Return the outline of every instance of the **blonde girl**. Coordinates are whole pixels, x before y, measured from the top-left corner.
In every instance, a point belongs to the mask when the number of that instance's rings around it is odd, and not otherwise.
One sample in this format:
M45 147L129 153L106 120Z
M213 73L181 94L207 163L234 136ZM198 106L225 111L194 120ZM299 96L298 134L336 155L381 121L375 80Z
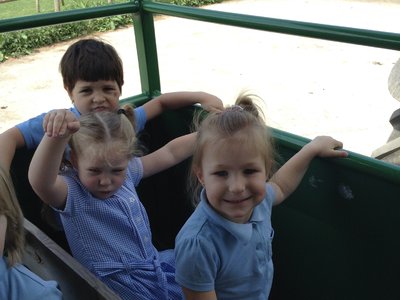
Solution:
M37 299L41 298L46 299L62 299L61 291L57 289L57 283L53 281L44 281L21 264L24 246L24 229L23 224L24 220L22 212L19 205L9 173L5 171L0 165L0 252L1 256L0 265L0 299Z
M199 126L192 163L192 172L201 187L200 201L194 212L177 235L175 248L176 268L176 280L182 287L186 299L204 300L217 299L264 300L268 298L273 280L272 246L273 230L271 223L272 206L279 204L287 198L298 186L312 159L317 156L324 157L345 157L348 153L337 149L342 147L342 143L326 136L317 137L306 145L274 174L271 173L275 155L268 130L253 100L254 96L243 94L236 100L236 105L226 108L222 113L210 113Z
M78 119L73 115L58 111L53 112L46 116L44 125L46 134L33 156L29 171L29 179L33 188L42 200L60 213L62 223L73 256L124 299L161 299L183 299L181 290L174 280L175 271L173 250L158 252L152 243L151 231L147 214L136 192L136 187L141 179L170 167L189 157L193 150L194 134L179 137L153 153L140 157L135 156L136 137L134 129L126 115L133 114L119 109L119 112L96 112L83 115ZM71 148L71 161L72 167L59 174L59 168L68 140Z

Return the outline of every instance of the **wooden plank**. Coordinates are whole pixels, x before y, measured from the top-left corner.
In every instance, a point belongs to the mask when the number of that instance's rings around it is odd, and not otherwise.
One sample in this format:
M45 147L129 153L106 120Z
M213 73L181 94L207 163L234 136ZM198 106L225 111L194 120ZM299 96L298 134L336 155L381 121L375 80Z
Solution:
M67 300L72 299L108 299L112 300L120 298L109 288L62 248L58 245L43 232L31 222L25 219L24 225L26 233L26 245L23 260L24 265L41 277L46 280L53 280L57 281L63 294L63 298Z

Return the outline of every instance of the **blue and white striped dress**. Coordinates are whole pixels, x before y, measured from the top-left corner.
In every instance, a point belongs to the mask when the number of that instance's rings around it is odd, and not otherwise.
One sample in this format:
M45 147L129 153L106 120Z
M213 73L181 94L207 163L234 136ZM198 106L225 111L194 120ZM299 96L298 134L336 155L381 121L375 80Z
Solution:
M68 186L68 195L65 208L61 213L61 218L69 245L74 257L116 292L124 299L135 300L144 299L148 300L177 299L183 299L181 289L175 281L175 264L173 250L158 252L152 243L152 237L148 217L144 207L139 199L135 188L142 178L143 170L140 158L133 158L129 164L127 172L127 179L117 193L108 199L102 200L93 197L80 182L75 171L71 171L64 175Z

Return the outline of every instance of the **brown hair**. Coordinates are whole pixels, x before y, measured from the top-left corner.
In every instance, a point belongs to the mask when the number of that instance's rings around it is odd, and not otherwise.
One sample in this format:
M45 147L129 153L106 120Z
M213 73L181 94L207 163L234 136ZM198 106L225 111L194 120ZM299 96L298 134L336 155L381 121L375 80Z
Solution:
M59 68L63 79L64 87L71 92L78 80L89 81L91 82L101 80L115 80L117 83L121 92L122 92L122 86L124 83L122 62L117 52L114 47L98 39L90 39L82 39L70 45L66 52L64 54L60 62Z
M204 149L206 145L225 138L231 137L241 131L246 131L246 136L247 142L251 142L260 153L264 160L267 176L271 173L274 165L274 159L275 153L272 139L263 117L260 107L256 105L255 100L262 100L255 94L241 93L235 102L235 105L227 107L223 112L210 113L205 116L205 118L199 117L195 120L195 126L198 132L195 145L195 148L192 160L192 167L190 177L190 190L194 196L194 204L198 202L199 193L201 186L195 175L195 171L201 167Z
M18 201L16 195L12 181L9 173L7 172L0 166L0 216L2 215L6 217L7 224L6 226L4 254L8 257L8 265L12 266L17 263L21 262L24 245L24 229L23 224L24 220L22 212Z

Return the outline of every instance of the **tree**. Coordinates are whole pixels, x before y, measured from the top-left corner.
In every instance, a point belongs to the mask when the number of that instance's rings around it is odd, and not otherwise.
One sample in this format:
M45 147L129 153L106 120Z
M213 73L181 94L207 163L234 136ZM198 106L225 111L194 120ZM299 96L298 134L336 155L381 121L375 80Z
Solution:
M60 11L61 1L62 0L54 0L54 10L55 12L59 12Z

